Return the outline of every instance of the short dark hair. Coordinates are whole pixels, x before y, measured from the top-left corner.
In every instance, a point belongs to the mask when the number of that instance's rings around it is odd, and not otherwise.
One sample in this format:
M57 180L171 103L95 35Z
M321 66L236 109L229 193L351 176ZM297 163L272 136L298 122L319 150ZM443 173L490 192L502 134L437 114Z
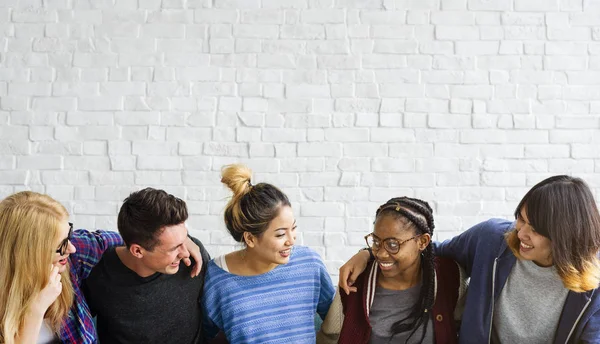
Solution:
M516 218L520 217L520 213L524 209L529 222L535 231L550 239L552 260L566 288L578 292L583 292L597 288L600 281L600 263L597 257L600 246L600 216L592 192L582 179L565 175L558 175L547 178L530 189L519 203L514 214ZM519 251L519 241L516 230L506 233L508 245L516 256L520 258Z
M133 244L137 244L148 250L152 251L159 242L158 237L165 226L177 225L186 221L188 217L188 212L186 202L164 191L151 188L145 188L145 189L131 193L125 200L119 211L117 225L120 233L125 243L128 247Z
M266 230L269 224L278 215L282 206L291 206L290 202L286 195L278 188L268 183L251 184L251 170L245 166L237 164L225 166L222 170L222 177L221 182L228 186L233 192L233 196L225 208L224 216L225 224L232 237L238 242L244 242L243 232L248 232L259 238Z

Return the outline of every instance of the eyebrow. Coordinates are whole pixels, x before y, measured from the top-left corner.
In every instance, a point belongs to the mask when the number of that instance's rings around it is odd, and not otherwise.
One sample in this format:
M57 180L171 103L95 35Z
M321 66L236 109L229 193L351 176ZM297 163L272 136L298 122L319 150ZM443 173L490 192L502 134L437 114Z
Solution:
M530 221L529 223L529 219L527 219L527 222L521 212L524 211L523 209L520 213L519 211L518 217L522 219L526 224L531 226Z
M185 238L183 243L182 241L182 243L175 246L169 249L169 251L172 251L185 244ZM186 231L186 239L187 239L189 235L189 231Z
M287 229L286 227L282 227L282 228L275 229L275 231L283 230L287 230ZM295 219L292 225L292 228L296 226L296 221Z

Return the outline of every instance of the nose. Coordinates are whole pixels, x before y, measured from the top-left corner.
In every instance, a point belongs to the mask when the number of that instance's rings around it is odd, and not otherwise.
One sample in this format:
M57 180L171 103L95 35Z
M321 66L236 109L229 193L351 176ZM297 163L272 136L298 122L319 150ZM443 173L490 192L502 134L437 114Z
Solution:
M524 224L517 228L517 235L520 240L527 239L529 238L530 232L531 231L528 225L526 224Z
M293 246L295 243L296 237L295 233L288 233L287 235L287 239L285 244L288 246Z
M67 253L72 254L77 252L75 251L77 251L75 246L74 246L70 240L68 242Z
M180 250L178 256L180 259L189 258L190 256L190 254L188 250L185 246L186 245L182 245L180 248Z
M386 249L381 248L377 250L378 251L373 250L376 257L379 259L379 257L385 258L390 256Z

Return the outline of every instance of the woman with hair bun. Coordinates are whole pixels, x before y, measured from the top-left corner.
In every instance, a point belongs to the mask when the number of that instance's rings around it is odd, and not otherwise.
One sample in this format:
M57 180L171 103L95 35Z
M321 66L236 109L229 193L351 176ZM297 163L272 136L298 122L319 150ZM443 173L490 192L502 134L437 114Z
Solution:
M230 165L223 168L221 181L231 189L233 196L226 206L224 214L225 225L233 238L243 244L244 248L216 258L208 264L203 294L204 334L208 339L214 338L221 329L230 343L314 343L316 339L314 322L315 314L325 317L334 296L333 284L319 255L308 247L296 246L296 223L290 202L285 194L275 186L267 183L251 184L251 170L242 165Z

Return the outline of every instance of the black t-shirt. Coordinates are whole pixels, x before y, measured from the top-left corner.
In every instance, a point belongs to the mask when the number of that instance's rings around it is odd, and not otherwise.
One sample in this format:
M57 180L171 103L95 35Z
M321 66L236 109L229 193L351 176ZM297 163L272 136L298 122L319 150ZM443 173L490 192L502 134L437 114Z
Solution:
M191 238L200 248L203 261L202 272L195 278L190 278L191 268L181 262L178 272L172 275L156 273L148 277L141 277L124 265L119 258L114 248L107 250L84 283L84 293L92 314L97 316L97 331L101 344L120 343L141 343L145 344L160 343L177 343L185 344L200 343L202 338L201 331L202 315L199 301L202 295L205 269L210 257L199 240Z

